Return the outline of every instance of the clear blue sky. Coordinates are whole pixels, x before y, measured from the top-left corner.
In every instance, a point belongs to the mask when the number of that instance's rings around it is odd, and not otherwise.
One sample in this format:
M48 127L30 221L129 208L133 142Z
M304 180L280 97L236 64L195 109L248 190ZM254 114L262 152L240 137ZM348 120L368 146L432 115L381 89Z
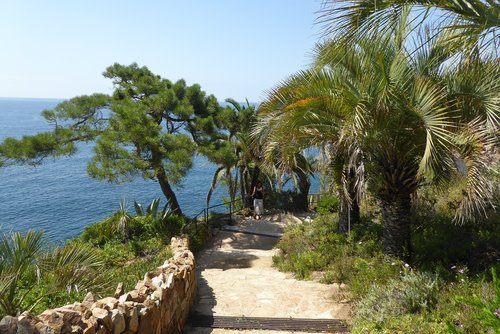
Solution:
M97 92L110 93L112 87L110 82L101 76L106 67L116 62L127 65L133 62L146 66L155 73L174 81L183 77L188 84L199 83L203 90L221 100L230 97L242 102L246 98L254 102L260 101L266 91L291 74L307 67L311 61L310 51L319 38L320 27L313 24L322 1L316 0L167 0L160 1L100 0L69 1L65 0L11 0L0 0L0 97L66 98Z

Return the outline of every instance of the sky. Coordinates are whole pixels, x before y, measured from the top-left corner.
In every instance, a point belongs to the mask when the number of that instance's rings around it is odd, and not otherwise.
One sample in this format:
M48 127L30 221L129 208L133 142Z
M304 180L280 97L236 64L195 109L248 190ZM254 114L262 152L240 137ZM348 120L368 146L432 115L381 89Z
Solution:
M320 27L314 23L321 5L321 0L148 0L141 1L121 0L83 0L79 1L55 0L0 0L0 97L49 98L65 98L94 93L112 93L112 83L101 75L106 68L116 62L125 65L135 62L172 81L184 78L189 85L198 83L207 94L213 94L221 101L227 98L243 101L258 102L265 98L265 93L294 72L307 68L311 61L311 50L319 39Z

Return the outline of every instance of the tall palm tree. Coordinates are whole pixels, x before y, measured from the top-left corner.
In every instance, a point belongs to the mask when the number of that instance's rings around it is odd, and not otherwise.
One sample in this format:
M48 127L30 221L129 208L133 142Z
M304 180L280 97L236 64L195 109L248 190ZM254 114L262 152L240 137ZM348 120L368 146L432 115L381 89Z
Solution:
M243 199L252 187L248 184L259 171L257 160L258 160L248 138L248 134L252 125L255 120L256 108L247 101L245 106L232 99L226 99L228 106L217 115L215 122L219 129L219 136L211 144L201 149L202 153L206 155L210 161L217 165L207 197L206 205L208 206L213 192L219 181L224 178L228 181L228 188L231 201L236 198L238 183L238 175L239 173L240 192Z

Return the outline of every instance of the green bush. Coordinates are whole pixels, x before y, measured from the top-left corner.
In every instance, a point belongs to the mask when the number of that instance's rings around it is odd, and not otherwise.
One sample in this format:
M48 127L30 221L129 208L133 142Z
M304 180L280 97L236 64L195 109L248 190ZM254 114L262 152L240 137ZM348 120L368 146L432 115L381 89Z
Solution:
M391 279L387 284L373 284L369 291L356 305L355 316L353 320L354 326L368 322L381 326L391 318L427 311L436 303L439 289L436 277L427 274L414 271L405 272L400 278Z
M186 223L186 219L184 217L176 215L169 215L161 219L152 219L147 226L147 230L151 236L155 236L161 239L165 244L169 244L172 237L176 235L179 235L182 228Z
M383 285L387 284L390 280L394 279L400 276L401 271L404 270L404 264L400 261L388 258L382 255L378 255L371 258L366 259L358 257L354 260L352 265L353 274L349 276L346 283L349 285L352 295L354 299L359 299L367 294L373 284Z
M340 201L338 197L332 196L323 196L319 201L316 209L319 214L327 214L332 213L339 212L340 208Z
M84 230L80 236L76 238L76 239L93 244L95 246L102 246L106 243L121 239L117 232L117 225L119 220L118 215L114 215L106 218L99 222L86 226Z
M388 317L382 325L381 324L366 320L359 321L352 329L352 334L442 334L447 333L445 328L442 322L436 322L430 321L425 314L406 314L398 317Z

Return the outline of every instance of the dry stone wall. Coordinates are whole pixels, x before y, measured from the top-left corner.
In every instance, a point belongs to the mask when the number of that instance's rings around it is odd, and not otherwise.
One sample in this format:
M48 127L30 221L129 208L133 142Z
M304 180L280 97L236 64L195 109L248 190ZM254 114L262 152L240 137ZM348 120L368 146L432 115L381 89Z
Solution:
M118 286L114 296L96 300L90 292L81 303L76 303L59 308L45 311L37 317L25 312L19 317L5 317L0 323L0 334L12 334L16 333L31 334L49 334L70 333L93 334L116 334L123 333L127 334L138 333L142 334L181 333L196 294L195 262L193 254L189 251L187 239L181 238L172 238L171 245L173 256L154 271L145 274L144 280L138 282L134 290L125 293L122 286Z

